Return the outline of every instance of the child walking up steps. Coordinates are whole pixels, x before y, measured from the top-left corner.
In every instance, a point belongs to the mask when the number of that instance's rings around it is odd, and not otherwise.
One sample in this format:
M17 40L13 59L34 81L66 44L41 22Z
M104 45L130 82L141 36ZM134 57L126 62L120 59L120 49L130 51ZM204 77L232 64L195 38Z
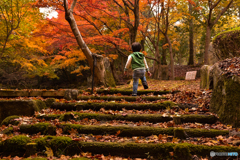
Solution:
M126 72L130 65L131 65L133 72L133 89L132 96L137 96L137 91L139 79L140 78L144 87L144 89L148 89L148 85L146 80L145 73L147 70L147 73L150 77L151 75L151 74L144 55L141 51L142 48L140 43L136 42L135 41L132 45L132 49L133 53L128 56L128 60L127 61L124 70L124 75L126 75Z

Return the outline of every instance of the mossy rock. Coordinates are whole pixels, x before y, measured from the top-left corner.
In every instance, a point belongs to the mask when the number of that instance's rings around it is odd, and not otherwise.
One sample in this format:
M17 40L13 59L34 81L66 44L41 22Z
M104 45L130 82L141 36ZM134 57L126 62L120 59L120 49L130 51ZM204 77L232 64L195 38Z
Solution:
M223 123L227 124L232 125L235 127L239 127L240 125L240 110L239 106L240 102L240 77L236 76L228 77L226 75L222 75L219 79L217 83L217 86L213 91L210 103L210 110L218 115L220 121Z
M46 105L47 108L50 108L52 104L56 101L55 98L49 98L44 101Z
M213 39L213 46L216 51L215 50L215 55L220 59L224 59L234 57L239 57L240 55L239 51L240 49L240 27L238 27L220 33L216 35Z
M72 156L77 153L81 152L82 151L78 148L81 147L76 143L69 137L65 137L57 136L59 137L53 136L45 136L47 137L38 138L34 140L35 144L36 142L38 147L38 151L42 151L46 149L46 147L50 148L53 151L54 155L54 156L67 155L72 155Z
M26 151L26 144L30 142L30 138L26 136L20 135L18 136L14 136L14 137L1 142L0 145L0 149L1 155L6 156L10 155L13 156L23 156Z
M87 110L85 109L99 110L102 108L103 108L107 110L122 110L123 108L127 109L144 110L150 109L151 110L155 110L166 109L167 107L171 107L170 108L176 105L176 104L170 101L164 101L166 102L152 103L117 103L113 102L95 103L82 102L78 103L57 103L57 102L52 104L51 108L55 109L71 111L74 110Z
M33 116L35 111L39 111L46 107L45 103L40 100L1 100L0 103L0 124L7 116L17 115L22 116L20 115L27 116Z
M25 133L31 134L35 134L40 132L41 134L48 135L55 135L56 133L56 126L54 126L49 123L37 123L32 125L28 124L24 124L20 125L20 132Z
M7 117L2 121L1 125L2 125L8 126L10 124L14 125L18 125L19 123L19 121L15 121L14 119L16 119L20 117L21 116L14 115L12 116Z
M174 157L178 160L192 160L192 154L191 156L189 146L190 145L181 143L179 144L174 147Z
M36 111L41 111L42 109L46 109L47 108L46 103L45 103L41 100L36 100L32 101L34 102L37 108L36 107Z

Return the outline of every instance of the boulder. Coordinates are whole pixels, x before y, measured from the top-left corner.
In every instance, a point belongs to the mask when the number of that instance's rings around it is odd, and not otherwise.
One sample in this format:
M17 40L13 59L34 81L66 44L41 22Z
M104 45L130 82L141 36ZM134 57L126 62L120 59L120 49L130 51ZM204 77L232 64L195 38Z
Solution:
M64 99L69 100L77 99L77 97L79 93L80 92L76 89L67 89L66 91L65 89Z
M207 65L202 66L201 71L201 77L200 88L205 89L212 89L212 95L210 103L210 111L217 114L221 122L227 124L232 125L236 127L240 127L240 73L239 75L240 58L238 57L233 57L235 58L227 59L218 62L211 66Z
M215 113L218 115L219 119L222 123L233 125L235 127L239 127L240 125L240 77L234 75L230 77L226 75L220 75L213 90L211 99L210 104L210 111Z

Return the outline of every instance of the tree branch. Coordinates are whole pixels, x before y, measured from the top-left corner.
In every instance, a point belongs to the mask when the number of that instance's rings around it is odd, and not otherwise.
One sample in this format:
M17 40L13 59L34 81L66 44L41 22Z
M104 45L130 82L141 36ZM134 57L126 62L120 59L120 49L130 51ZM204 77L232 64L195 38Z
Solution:
M74 0L71 6L70 11L71 12L73 12L74 8L76 4L77 0Z
M209 9L212 9L216 7L221 1L222 0L218 0L215 4L211 5L211 8Z
M222 10L220 14L219 13L216 19L215 19L212 25L215 25L219 19L227 10L227 8L228 10L233 2L233 0L231 0L227 6L223 9Z
M134 8L133 8L124 0L122 0L125 6L134 12Z

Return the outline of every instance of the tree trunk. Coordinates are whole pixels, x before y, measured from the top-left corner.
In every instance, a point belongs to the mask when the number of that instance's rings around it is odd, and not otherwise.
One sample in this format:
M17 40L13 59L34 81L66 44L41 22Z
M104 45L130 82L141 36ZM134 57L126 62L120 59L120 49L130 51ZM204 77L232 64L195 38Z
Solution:
M162 65L167 65L166 54L167 52L165 51L167 50L162 47ZM163 46L166 42L166 41L164 38L163 42Z
M119 83L119 78L117 74L116 73L114 66L114 61L113 59L110 63L110 65L113 77L116 83Z
M189 22L189 58L188 65L194 65L194 45L193 41L194 37L193 32L194 28L193 27L193 19L191 18ZM189 1L189 14L192 15L192 5Z
M207 25L206 32L205 46L204 57L204 64L207 65L209 64L209 56L208 55L210 42L211 36L211 29L209 25Z
M68 7L68 1L66 0L64 0L65 18L68 22L75 37L77 42L87 59L87 60L92 72L94 66L93 65L93 56L92 52L91 52L83 39L81 34L79 30L76 22L72 12L76 4L77 0L75 0L73 1L70 9ZM112 72L108 70L111 68L105 68L106 64L108 64L108 62L110 67L110 65L108 58L104 58L103 56L95 54L96 60L95 74L94 75L96 78L97 85L98 84L106 86L112 86L112 83L114 87L115 83L115 82L113 84L112 80ZM110 81L112 82L110 85L109 82ZM111 80L107 80L110 78Z
M157 61L154 61L153 70L154 68L153 73L153 74L152 78L155 79L159 79L160 77L161 62L161 59L159 53L159 49L158 40L156 43L155 55L155 59L156 57Z
M174 61L172 49L172 45L170 40L167 34L166 33L165 37L169 45L170 59L171 74L171 78L169 79L174 80L175 76L174 71Z

